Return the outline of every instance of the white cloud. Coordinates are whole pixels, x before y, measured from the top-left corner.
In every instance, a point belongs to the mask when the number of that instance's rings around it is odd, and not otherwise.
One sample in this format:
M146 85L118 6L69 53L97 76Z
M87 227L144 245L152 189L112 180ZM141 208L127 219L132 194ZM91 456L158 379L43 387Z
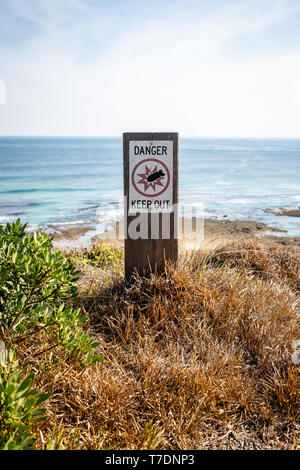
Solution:
M129 32L122 40L120 47L123 53L130 51L132 56L136 52L159 50L165 50L172 51L176 55L183 53L193 53L197 51L202 54L209 54L220 47L225 41L246 36L250 33L256 33L264 30L279 23L300 10L300 3L271 0L273 1L258 2L253 0L234 4L229 3L217 10L213 9L204 16L199 15L193 10L182 11L173 18L170 12L162 16L160 15L154 20L146 21Z
M84 11L85 7L83 0L9 0L9 16L21 17L34 23L36 23L43 28L47 28L57 26L67 20L75 10Z

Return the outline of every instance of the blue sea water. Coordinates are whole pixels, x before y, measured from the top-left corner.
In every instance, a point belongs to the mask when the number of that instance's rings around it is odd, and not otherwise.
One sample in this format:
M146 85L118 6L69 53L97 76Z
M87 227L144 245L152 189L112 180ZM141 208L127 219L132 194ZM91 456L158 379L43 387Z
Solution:
M100 215L108 220L120 216L122 211L118 205L123 193L122 141L120 137L112 138L46 138L0 137L0 224L20 218L34 227L48 227L53 224L87 225L95 221L99 204L106 205L108 211L102 211ZM267 208L297 208L300 204L300 140L209 139L199 138L180 138L180 166L179 170L180 202L183 206L191 204L204 208L204 216L220 218L257 220L288 231L289 236L300 236L300 218L273 215L263 211Z

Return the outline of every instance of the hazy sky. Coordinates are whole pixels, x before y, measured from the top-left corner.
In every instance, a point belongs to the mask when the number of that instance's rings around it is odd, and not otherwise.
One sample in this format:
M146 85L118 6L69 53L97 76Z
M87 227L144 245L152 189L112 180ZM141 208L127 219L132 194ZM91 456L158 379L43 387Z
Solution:
M186 136L255 137L300 137L300 0L63 0L0 0L0 99L6 86L6 104L0 104L0 135L119 135L125 131L177 131Z

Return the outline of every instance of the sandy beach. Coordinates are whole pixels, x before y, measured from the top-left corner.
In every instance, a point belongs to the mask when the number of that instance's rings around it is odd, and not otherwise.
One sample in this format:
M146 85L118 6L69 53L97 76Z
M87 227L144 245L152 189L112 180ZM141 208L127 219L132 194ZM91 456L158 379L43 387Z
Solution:
M288 236L286 231L275 228L254 220L223 220L205 219L201 221L197 219L201 231L204 227L204 236L200 232L196 242L190 239L192 230L195 231L195 220L193 226L189 229L189 224L185 223L185 235L179 241L179 248L181 252L188 250L199 249L212 249L235 241L241 239L250 239L255 237L267 244L274 243L281 245L294 246L300 249L300 237L292 237ZM94 244L107 244L120 247L124 247L123 222L116 222L116 228L103 233L99 233L94 226L76 226L68 228L64 228L54 225L51 227L54 231L54 244L55 248L65 250L84 247ZM183 219L180 219L180 224L183 224Z

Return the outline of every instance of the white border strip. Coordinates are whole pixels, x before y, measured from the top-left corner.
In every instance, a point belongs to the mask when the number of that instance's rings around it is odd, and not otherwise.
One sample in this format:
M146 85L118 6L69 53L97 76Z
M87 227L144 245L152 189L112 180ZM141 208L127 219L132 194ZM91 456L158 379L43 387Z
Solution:
M2 104L6 104L6 85L4 81L2 80L0 80L0 105Z

